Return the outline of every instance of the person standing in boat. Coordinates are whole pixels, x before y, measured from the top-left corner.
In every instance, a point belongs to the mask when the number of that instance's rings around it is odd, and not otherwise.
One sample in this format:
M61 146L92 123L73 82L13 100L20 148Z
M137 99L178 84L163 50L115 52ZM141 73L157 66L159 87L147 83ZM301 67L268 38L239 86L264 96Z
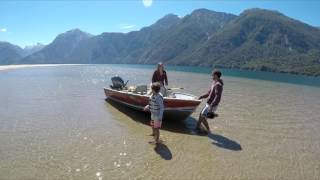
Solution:
M201 123L203 123L205 126L209 134L211 132L210 129L207 119L208 118L212 118L215 116L214 112L216 111L218 106L220 102L223 89L223 82L221 78L222 73L218 70L214 70L212 73L212 76L213 82L209 91L205 94L199 97L199 100L204 98L208 98L205 106L202 110L199 116L199 119L196 126L195 130L199 132Z
M157 68L154 72L152 78L152 83L159 82L161 86L160 89L160 93L164 96L166 96L166 90L165 86L168 86L168 80L166 70L165 72L164 67L163 62L162 64L161 62L157 64Z
M148 105L144 107L144 111L150 111L151 113L151 119L150 124L152 128L152 134L154 137L154 141L150 142L152 144L158 144L160 141L159 142L161 123L162 125L162 120L164 109L164 101L162 95L159 93L160 89L161 86L159 82L154 82L151 87L152 91L152 94L149 99L149 103Z

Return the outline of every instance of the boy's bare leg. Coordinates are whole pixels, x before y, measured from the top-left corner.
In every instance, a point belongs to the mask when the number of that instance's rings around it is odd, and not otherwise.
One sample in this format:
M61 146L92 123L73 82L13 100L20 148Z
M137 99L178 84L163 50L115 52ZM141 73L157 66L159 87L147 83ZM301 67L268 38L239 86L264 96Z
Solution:
M153 127L152 129L152 134L151 132L150 136L154 136L155 135L155 131Z
M154 136L156 144L157 143L159 143L159 139L160 133L159 128L156 128L155 131L155 136Z
M156 140L156 129L152 127L152 133L153 131L152 135L154 140L153 141L149 141L150 144L156 144L157 143Z

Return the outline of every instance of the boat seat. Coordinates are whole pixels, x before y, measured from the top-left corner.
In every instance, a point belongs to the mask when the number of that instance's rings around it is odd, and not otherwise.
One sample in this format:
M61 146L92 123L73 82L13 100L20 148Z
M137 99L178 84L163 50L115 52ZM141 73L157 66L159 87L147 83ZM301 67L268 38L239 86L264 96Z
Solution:
M172 98L176 98L176 97L175 93L169 92L168 91L166 95L168 95L166 97Z
M134 86L130 86L127 88L128 92L136 92L136 87Z
M147 85L138 85L135 90L135 92L140 93L138 94L143 94L147 93Z
M136 86L129 86L127 89L128 92L130 92L143 95L147 94L147 85L140 85Z

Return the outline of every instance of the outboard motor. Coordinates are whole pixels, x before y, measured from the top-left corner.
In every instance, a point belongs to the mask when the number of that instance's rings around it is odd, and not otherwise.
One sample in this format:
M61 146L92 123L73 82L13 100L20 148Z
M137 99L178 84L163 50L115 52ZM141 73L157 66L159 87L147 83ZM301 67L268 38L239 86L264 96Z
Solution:
M126 85L128 82L128 80L125 84L122 78L118 76L115 76L111 78L112 83L113 84L109 86L113 89L115 89L122 90Z

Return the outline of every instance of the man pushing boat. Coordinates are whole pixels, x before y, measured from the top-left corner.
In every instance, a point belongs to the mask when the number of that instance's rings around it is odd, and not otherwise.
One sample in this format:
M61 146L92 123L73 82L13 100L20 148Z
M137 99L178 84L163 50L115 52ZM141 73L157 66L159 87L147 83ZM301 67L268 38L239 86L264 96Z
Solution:
M198 130L199 132L201 123L203 123L209 133L211 132L210 129L207 119L208 118L214 118L215 114L214 113L217 109L218 106L220 102L223 89L223 82L221 78L222 73L218 70L214 70L212 73L212 76L213 82L209 91L205 94L199 97L199 100L204 98L208 98L205 106L201 111L198 122L195 129L197 132Z

